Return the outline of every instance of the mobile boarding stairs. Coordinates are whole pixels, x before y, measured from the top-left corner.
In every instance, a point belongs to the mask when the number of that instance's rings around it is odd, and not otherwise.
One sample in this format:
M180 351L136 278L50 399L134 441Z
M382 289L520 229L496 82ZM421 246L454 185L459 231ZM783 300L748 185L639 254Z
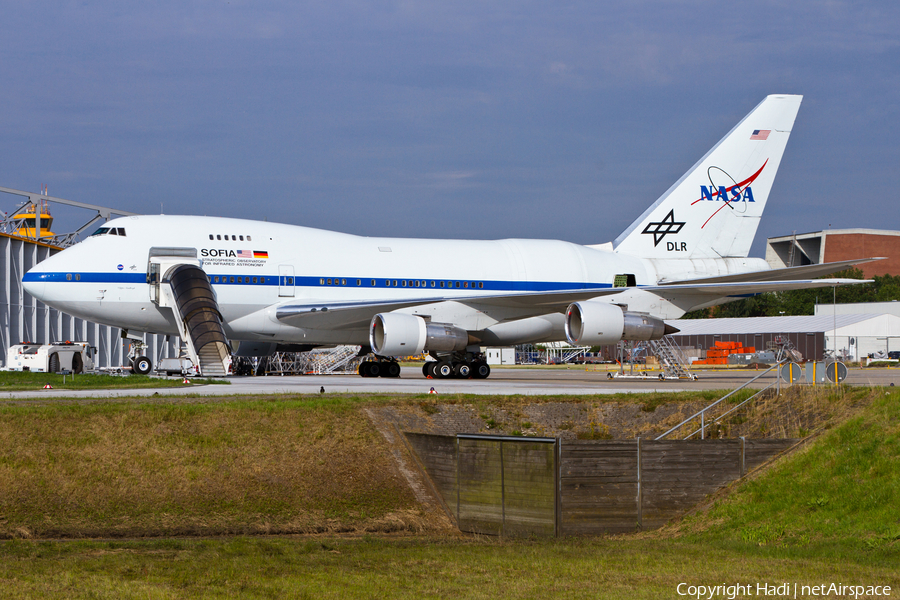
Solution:
M153 248L150 255L148 279L152 301L160 307L170 309L179 331L179 336L185 344L188 357L199 369L199 374L205 377L223 377L227 375L230 362L231 349L224 331L222 317L208 277L201 268L194 249L168 248L161 249Z

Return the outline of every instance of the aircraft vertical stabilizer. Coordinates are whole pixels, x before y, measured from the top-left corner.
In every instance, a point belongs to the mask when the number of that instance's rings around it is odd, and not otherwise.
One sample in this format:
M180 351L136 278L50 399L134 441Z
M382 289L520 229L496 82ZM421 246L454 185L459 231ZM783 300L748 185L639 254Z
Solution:
M800 95L769 95L614 241L615 251L648 258L699 258L744 257L748 254L802 99Z

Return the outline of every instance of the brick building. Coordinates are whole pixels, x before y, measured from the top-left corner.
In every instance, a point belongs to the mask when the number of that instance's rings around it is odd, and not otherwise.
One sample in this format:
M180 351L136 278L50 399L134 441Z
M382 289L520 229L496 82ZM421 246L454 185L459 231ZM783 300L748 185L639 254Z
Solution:
M866 277L889 274L895 276L900 274L900 231L894 231L863 229L845 229L841 230L831 230L777 237L767 239L766 259L771 268L778 268L840 261L858 258L886 257L886 260L863 264L859 266Z

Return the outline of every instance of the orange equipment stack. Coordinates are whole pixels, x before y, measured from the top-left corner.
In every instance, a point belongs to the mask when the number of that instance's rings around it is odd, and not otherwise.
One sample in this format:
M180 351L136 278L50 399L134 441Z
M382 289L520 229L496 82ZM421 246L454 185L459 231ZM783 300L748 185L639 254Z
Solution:
M731 354L751 354L755 352L755 347L744 347L741 342L728 342L716 341L713 348L707 350L705 359L694 361L694 364L721 365L728 364L728 356Z

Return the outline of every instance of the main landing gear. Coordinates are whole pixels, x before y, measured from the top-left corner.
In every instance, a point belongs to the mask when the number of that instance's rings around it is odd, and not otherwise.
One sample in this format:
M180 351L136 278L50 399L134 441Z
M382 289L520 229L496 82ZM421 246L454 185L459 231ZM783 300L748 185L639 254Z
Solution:
M363 377L376 377L399 378L401 369L399 363L394 360L368 360L360 363L358 370L359 375Z
M425 362L422 369L425 378L442 379L456 378L461 379L485 379L489 376L491 371L490 367L481 355L467 354L465 358L447 357L449 356L437 357L436 361Z

